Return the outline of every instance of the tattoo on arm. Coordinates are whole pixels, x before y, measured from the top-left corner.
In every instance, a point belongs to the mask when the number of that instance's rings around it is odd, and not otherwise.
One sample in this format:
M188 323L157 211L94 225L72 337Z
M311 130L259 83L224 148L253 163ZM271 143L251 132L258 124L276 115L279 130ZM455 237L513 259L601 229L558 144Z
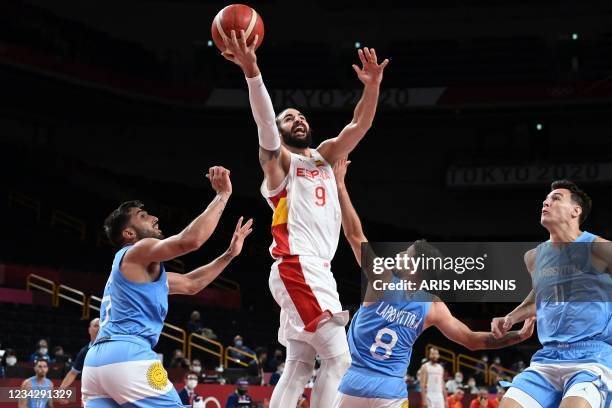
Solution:
M267 150L260 147L259 152L259 160L261 165L263 165L268 162L274 159L278 159L280 156L281 150L280 148L274 151Z
M503 338L496 339L492 333L489 333L485 340L485 344L487 348L501 348L512 345L520 341L520 334L516 331L512 331L501 337Z

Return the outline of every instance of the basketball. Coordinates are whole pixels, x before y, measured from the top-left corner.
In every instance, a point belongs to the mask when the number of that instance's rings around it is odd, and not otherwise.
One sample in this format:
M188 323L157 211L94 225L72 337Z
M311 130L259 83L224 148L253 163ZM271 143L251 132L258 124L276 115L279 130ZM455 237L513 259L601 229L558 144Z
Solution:
M240 30L244 30L248 46L252 43L257 34L259 37L257 47L261 46L264 35L264 27L262 19L254 9L246 5L240 4L232 4L219 11L212 22L211 31L213 41L219 50L224 51L225 47L223 37L231 38L231 30L235 30L237 38L240 38Z

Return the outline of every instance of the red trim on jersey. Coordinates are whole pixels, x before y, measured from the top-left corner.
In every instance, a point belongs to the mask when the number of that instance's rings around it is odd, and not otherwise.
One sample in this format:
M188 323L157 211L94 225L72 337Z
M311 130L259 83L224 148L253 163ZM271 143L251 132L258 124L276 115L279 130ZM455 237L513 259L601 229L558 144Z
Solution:
M323 311L310 287L306 282L298 256L285 256L278 265L279 274L291 299L294 304L303 323L307 332L314 332L322 319L331 315L330 311Z
M275 208L277 207L280 200L282 198L287 196L287 188L285 187L284 189L274 196L273 197L269 197L269 199L273 204Z
M288 232L287 223L284 223L274 226L271 228L274 241L275 244L271 252L272 256L276 259L282 257L290 255L289 242L289 234Z

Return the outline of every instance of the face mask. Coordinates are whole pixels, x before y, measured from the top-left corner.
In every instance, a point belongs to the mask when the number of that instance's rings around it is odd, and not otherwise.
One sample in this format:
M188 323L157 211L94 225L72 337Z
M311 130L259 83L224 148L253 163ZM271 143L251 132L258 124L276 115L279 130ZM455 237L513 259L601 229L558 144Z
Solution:
M44 347L40 347L42 348L39 348L39 353L42 355L46 355L48 351L48 348Z
M187 387L191 389L193 389L197 386L198 382L198 381L194 379L191 379L187 381Z
M463 380L464 379L460 376L455 376L455 381L459 383L461 383Z
M246 394L246 390L238 389L237 391L239 395L243 395Z
M243 345L243 341L241 340L236 340L235 343L235 345L239 347Z
M280 368L279 366L277 370L279 374L282 374L284 369L284 367L281 366Z
M16 364L17 360L17 358L13 356L6 358L6 362L7 366L14 366Z
M193 366L191 367L194 372L199 373L201 372L202 368L201 366Z
M475 386L475 382L470 381L469 383L468 381L468 384L470 387L474 387Z

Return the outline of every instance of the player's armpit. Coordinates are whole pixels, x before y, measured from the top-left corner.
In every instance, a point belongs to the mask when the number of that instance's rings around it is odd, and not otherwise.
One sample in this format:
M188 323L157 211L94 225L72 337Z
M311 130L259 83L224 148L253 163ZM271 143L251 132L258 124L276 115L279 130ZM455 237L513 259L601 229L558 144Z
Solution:
M259 160L267 183L266 188L271 191L279 187L289 172L290 164L290 153L285 147L281 146L280 148L274 151L267 150L261 147L259 149Z

